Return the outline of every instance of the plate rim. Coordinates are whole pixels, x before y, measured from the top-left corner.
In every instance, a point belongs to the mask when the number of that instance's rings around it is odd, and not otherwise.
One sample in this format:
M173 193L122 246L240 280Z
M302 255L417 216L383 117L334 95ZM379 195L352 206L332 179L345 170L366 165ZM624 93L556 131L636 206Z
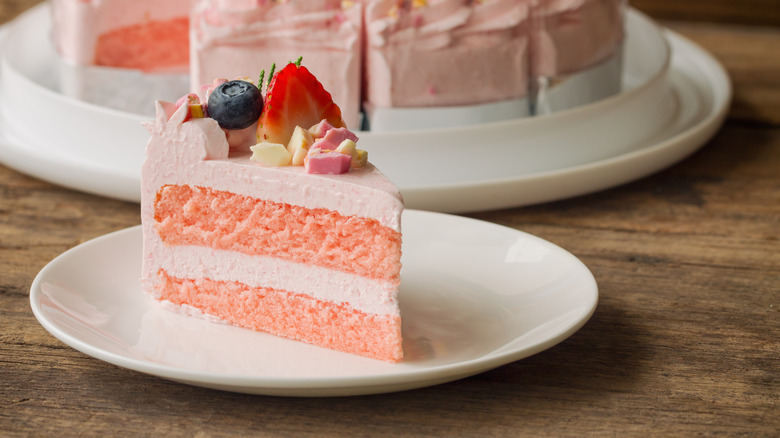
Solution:
M400 372L347 377L289 377L245 376L192 370L143 360L108 351L69 334L48 318L45 310L40 307L41 286L45 281L48 273L56 263L90 247L105 245L121 236L141 233L141 226L137 225L108 233L86 241L65 251L46 264L36 276L30 288L30 305L37 320L50 334L63 343L89 356L116 366L138 372L188 384L243 393L297 396L327 396L377 394L424 387L456 380L493 369L539 353L556 345L571 336L587 323L594 313L599 299L598 285L593 274L581 260L563 248L537 236L512 228L482 220L426 211L407 209L413 220L425 220L424 215L433 220L452 220L476 223L480 226L495 227L505 232L521 235L541 242L570 259L575 267L580 270L588 284L579 287L587 300L587 305L583 304L575 322L560 325L554 334L521 347L498 353L493 350L476 358L419 369L410 369Z

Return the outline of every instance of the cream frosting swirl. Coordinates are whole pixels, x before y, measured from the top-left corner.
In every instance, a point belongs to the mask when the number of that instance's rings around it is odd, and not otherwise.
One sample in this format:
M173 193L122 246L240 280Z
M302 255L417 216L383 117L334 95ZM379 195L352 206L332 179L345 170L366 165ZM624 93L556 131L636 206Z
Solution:
M370 2L366 15L366 25L370 46L377 47L392 45L413 44L416 50L436 50L459 43L459 39L481 33L504 32L504 38L514 38L513 30L528 18L528 5L526 1L510 0L492 0L477 2L467 0L433 0L421 3L424 6L415 6L415 2L399 4L393 0L381 0Z
M323 49L336 49L349 50L359 36L355 21L349 11L351 7L343 5L340 0L270 1L220 0L222 1L202 2L196 7L194 16L199 18L194 24L198 47L206 47L217 44L268 44L282 40L290 40L303 47L319 47Z

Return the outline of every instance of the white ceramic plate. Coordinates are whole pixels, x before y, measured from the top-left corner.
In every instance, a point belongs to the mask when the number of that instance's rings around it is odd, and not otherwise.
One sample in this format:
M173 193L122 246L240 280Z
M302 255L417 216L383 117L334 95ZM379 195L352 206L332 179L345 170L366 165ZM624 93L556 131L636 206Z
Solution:
M459 379L527 357L559 343L580 328L594 312L598 297L597 285L590 271L573 255L547 241L516 230L476 220L430 212L407 210L402 218L404 231L402 283L399 298L403 319L405 362L390 364L166 311L140 290L141 228L133 227L86 242L60 255L46 266L33 281L30 299L34 314L49 332L66 344L93 357L126 368L193 385L247 393L296 396L328 396L379 393L423 387Z
M637 179L677 163L706 143L723 123L731 97L731 86L723 67L701 48L669 30L661 33L671 47L672 57L668 72L661 76L653 75L655 62L647 62L642 44L659 34L653 22L632 9L628 15L628 32L625 82L636 82L631 72L651 75L629 91L597 103L541 117L454 129L377 134L365 133L361 140L373 160L400 188L408 207L445 212L479 211L545 202L593 192ZM0 161L23 172L66 187L124 200L138 201L140 196L140 167L146 135L139 125L143 117L106 109L66 98L41 84L56 80L48 34L39 30L48 27L48 12L40 7L20 17L14 31L32 33L3 46L17 55L0 50L0 61L4 62L0 85L6 85L0 104L5 119L0 120ZM46 103L31 107L22 104L28 90ZM36 125L36 109L55 113ZM83 141L61 141L67 130L71 135ZM84 122L91 124L87 128L67 129ZM100 131L93 142L87 137ZM20 47L16 41L22 41L30 47ZM28 114L16 110L26 106ZM11 100L19 103L9 108Z

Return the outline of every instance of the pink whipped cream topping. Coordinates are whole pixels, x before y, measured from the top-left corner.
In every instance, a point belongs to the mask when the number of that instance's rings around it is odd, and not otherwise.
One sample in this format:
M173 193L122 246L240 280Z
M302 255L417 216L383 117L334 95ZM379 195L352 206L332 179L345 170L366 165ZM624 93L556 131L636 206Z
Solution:
M281 1L261 0L257 1L237 0L201 0L194 7L192 17L192 61L191 82L193 90L215 77L235 77L269 68L273 62L280 66L303 55L308 67L331 93L342 112L348 126L359 126L361 66L361 28L362 4L332 0L291 0Z
M325 208L336 211L345 216L357 216L375 219L385 226L400 232L400 217L403 206L400 193L395 186L371 164L341 175L309 175L302 166L266 167L250 161L248 153L230 157L230 150L225 133L215 120L208 118L193 118L188 120L189 108L184 104L177 109L174 103L158 102L156 122L145 125L153 135L147 148L146 163L142 171L142 180L149 183L144 186L153 190L165 184L182 184L199 185L225 191L314 209Z
M532 75L543 76L553 76L558 74L574 72L587 68L606 59L614 53L622 41L624 33L622 15L626 0L538 0L532 11L533 21L531 33Z
M528 7L524 2L515 0L496 0L474 4L466 0L432 0L417 8L413 2L401 8L393 0L378 0L368 3L366 15L367 55L366 63L367 79L367 100L370 104L382 107L409 107L463 105L522 97L527 90L526 63L527 37L516 31L528 16Z

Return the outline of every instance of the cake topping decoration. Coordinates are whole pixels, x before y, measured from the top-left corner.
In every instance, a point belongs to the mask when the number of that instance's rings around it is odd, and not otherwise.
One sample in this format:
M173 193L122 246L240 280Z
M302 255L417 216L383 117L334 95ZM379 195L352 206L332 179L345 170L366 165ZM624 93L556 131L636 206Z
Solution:
M351 163L351 156L335 152L324 150L317 148L311 148L306 158L305 162L305 166L307 173L322 174L340 174L345 173L350 169Z
M316 138L324 137L327 131L334 128L328 121L323 119L323 120L313 126L308 130L311 135Z
M340 108L334 103L330 94L306 67L290 63L271 77L266 93L263 112L258 125L258 139L274 143L287 144L292 136L295 126L310 127L325 119L335 127L345 127Z
M367 164L367 152L356 148L358 137L352 132L345 128L334 128L324 119L307 130L299 126L295 127L291 138L286 147L279 143L262 141L249 148L253 154L250 159L266 166L304 165L307 173L322 174L340 174L348 172L352 168L361 168Z
M291 165L303 165L310 146L314 143L314 138L309 130L305 130L299 126L296 126L290 141L287 146L288 153L290 152L292 159Z
M189 109L185 121L191 118L201 118L206 117L206 112L203 105L200 100L197 94L191 93L180 98L176 103L176 110L183 105L187 105Z
M215 119L223 129L231 130L244 129L253 125L259 118L263 109L263 100L260 90L252 83L242 80L231 80L218 85L210 94L208 98L208 110L209 116Z
M325 135L315 141L312 147L318 147L325 150L335 150L343 141L348 139L354 142L358 140L357 136L346 128L334 128L326 131Z
M330 94L309 70L301 65L301 57L295 62L290 62L281 70L275 73L275 63L271 68L269 78L261 71L257 87L245 77L232 80L216 79L210 84L201 86L201 92L208 103L204 106L196 94L189 94L179 99L176 106L188 105L190 110L185 120L200 117L212 117L225 132L230 147L241 149L248 147L252 153L251 160L265 166L304 166L307 173L324 174L339 174L347 172L352 168L361 168L367 164L367 151L357 149L358 136L347 128L341 116L340 108L334 103ZM245 134L254 137L255 123L257 144L250 146L254 141ZM262 94L263 84L268 81L265 99Z
M290 165L292 158L292 156L285 146L277 143L262 142L250 147L253 153L251 159L266 166L276 167Z
M367 162L367 153L356 148L357 136L346 128L340 109L333 101L330 94L306 67L301 66L301 57L295 62L291 62L275 74L273 65L268 80L263 112L260 116L257 131L258 144L250 147L253 154L251 159L265 166L304 165L307 173L328 174L342 174L353 168L363 167ZM262 71L258 82L261 87L266 78Z

